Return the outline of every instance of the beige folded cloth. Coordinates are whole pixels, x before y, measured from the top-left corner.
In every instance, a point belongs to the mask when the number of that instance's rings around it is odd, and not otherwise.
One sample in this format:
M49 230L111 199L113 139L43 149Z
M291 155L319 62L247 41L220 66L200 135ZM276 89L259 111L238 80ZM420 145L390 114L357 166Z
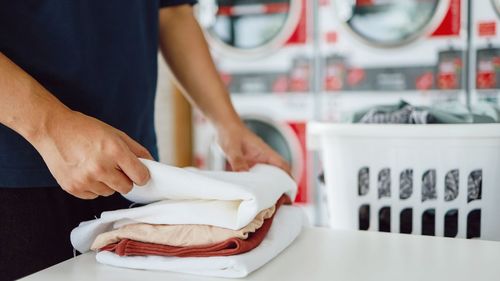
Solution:
M114 230L98 235L91 246L91 250L97 250L107 245L118 242L123 239L128 239L147 243L151 243L181 247L196 246L213 244L222 242L230 238L237 238L244 239L248 238L248 234L254 232L262 226L265 219L271 218L275 211L275 205L269 208L262 210L248 225L239 230L234 230L208 225L160 225L140 223L126 225Z

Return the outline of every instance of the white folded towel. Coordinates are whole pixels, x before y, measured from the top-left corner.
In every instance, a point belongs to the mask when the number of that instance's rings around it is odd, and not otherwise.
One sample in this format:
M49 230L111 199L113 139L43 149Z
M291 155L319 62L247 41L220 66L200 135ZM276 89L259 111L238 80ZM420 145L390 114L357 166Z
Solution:
M105 212L101 214L101 218L81 223L71 234L71 241L74 248L81 252L88 251L96 236L126 224L141 222L153 224L201 224L218 226L235 230L240 229L250 223L261 210L268 208L275 204L282 194L286 194L293 200L297 191L296 183L282 170L273 166L260 164L255 166L247 172L203 171L192 168L182 169L152 161L141 159L149 170L151 178L146 186L135 186L130 193L125 196L129 200L140 203L157 202L142 207Z
M208 276L227 277L233 278L246 276L253 271L259 268L271 260L292 243L294 239L298 236L306 219L303 210L298 207L290 206L282 206L276 213L271 227L267 235L260 245L251 251L243 254L231 256L219 257L200 257L188 258L153 256L127 256L121 257L111 252L103 251L98 253L96 256L97 261L104 264L120 267L138 269L168 271Z

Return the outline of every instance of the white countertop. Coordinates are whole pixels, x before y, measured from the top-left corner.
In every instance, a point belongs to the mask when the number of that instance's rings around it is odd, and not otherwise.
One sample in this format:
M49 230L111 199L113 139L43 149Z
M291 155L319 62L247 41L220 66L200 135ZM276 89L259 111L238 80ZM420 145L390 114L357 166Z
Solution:
M271 262L242 280L336 280L340 281L355 280L405 281L416 280L451 280L455 281L466 280L500 280L500 242L440 238L372 232L343 231L320 228L306 228L291 246ZM228 280L162 272L155 272L116 268L96 263L94 253L87 253L29 276L21 280L122 280Z

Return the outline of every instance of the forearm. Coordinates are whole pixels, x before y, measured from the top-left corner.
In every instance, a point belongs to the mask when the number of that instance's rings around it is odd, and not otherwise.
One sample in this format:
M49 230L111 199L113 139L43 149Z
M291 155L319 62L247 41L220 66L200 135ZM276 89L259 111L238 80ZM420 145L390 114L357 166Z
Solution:
M0 52L0 122L18 133L33 144L48 124L53 117L54 117L70 110L34 79Z
M180 7L160 9L160 44L163 55L167 62L179 86L188 97L200 108L207 118L211 120L217 128L230 128L236 126L240 126L241 122L231 103L229 96L212 60L209 50L201 29L194 17L192 9L188 4Z

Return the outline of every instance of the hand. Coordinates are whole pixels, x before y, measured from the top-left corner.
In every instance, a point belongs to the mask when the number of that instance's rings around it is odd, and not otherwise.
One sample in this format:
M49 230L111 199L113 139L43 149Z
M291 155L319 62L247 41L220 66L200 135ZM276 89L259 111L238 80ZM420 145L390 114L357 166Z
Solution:
M63 113L55 113L53 119L47 122L43 129L32 143L41 155L52 174L63 189L74 196L84 199L93 199L99 196L109 196L116 191L125 194L131 190L133 183L144 185L149 179L149 173L146 167L139 161L138 157L152 159L150 153L143 147L124 133L96 119L74 111L67 111Z
M278 153L273 150L260 138L242 124L232 128L223 128L218 130L219 143L222 149L225 153L229 163L234 171L245 171L257 163L261 163L273 165L282 169L289 174L292 172L289 165Z

